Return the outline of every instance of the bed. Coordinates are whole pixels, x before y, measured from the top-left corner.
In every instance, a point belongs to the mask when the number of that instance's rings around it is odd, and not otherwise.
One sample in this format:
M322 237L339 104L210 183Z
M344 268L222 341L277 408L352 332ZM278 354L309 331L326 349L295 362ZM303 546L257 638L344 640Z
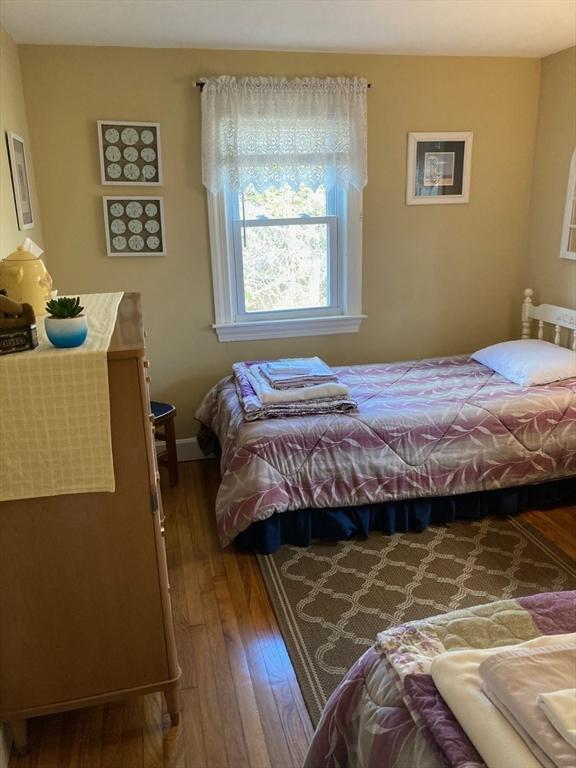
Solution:
M380 633L375 644L359 658L330 697L312 741L304 768L373 768L481 768L485 768L485 763L477 748L485 755L493 734L488 727L472 743L437 690L431 675L434 659L451 652L502 647L534 641L547 636L563 636L576 632L576 592L566 591L504 600L402 625ZM513 738L505 752L507 768L532 768L534 761L519 745L512 760Z
M217 528L222 547L234 540L268 553L283 543L309 543L314 535L337 538L379 527L388 533L501 510L507 514L534 501L559 500L576 489L576 377L538 387L519 387L466 355L383 364L340 367L334 369L358 403L358 411L342 414L283 418L247 423L231 376L219 382L206 396L196 416L203 426L199 438L209 450L217 439L221 452L221 482L216 501ZM529 338L533 320L537 323L537 337L543 339L546 325L551 322L556 345L569 333L572 349L576 343L576 312L559 307L532 304L532 291L525 290L521 338Z

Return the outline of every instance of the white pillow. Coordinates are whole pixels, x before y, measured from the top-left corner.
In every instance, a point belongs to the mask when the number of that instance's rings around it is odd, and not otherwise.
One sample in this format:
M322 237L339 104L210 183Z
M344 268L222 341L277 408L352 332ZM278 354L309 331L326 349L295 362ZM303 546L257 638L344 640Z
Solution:
M522 386L542 385L561 380L576 377L576 352L570 350L545 341L543 340L523 340L504 342L492 345L475 352L471 357L500 374L511 381Z

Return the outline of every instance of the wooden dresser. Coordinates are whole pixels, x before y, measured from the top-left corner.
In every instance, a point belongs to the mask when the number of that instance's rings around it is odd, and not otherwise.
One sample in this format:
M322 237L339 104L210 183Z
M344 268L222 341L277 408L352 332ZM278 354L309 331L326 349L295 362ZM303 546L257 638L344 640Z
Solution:
M163 515L151 417L140 298L138 294L125 294L120 304L108 356L112 440L116 489L114 493L88 493L4 502L0 503L0 720L11 722L17 749L26 745L26 718L86 706L160 690L164 692L173 725L178 722L180 707L179 669L174 638L163 531Z

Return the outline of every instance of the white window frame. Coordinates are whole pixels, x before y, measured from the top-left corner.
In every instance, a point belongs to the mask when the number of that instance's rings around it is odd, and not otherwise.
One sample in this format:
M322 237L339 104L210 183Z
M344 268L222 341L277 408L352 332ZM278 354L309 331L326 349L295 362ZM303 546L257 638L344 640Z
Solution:
M328 204L329 215L322 217L305 217L292 219L240 220L230 193L207 194L215 311L214 329L220 342L347 333L357 332L364 317L362 313L362 193L353 188L336 190ZM243 312L242 281L236 278L241 274L240 244L234 240L241 236L242 226L265 226L276 222L283 224L329 223L330 248L334 247L330 273L332 304L328 307L268 312Z
M572 216L573 206L576 205L576 149L574 149L571 160L568 179L566 198L565 211L562 232L560 253L560 257L565 259L576 260L576 251L569 251L570 235L572 230L576 230L576 223L572 223Z

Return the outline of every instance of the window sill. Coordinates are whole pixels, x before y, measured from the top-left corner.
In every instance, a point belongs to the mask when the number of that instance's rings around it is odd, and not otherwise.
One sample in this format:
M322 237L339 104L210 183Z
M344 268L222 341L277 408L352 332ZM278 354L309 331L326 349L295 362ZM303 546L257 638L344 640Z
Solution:
M338 316L259 321L213 325L220 342L239 341L294 337L352 333L358 332L365 315L340 315Z

